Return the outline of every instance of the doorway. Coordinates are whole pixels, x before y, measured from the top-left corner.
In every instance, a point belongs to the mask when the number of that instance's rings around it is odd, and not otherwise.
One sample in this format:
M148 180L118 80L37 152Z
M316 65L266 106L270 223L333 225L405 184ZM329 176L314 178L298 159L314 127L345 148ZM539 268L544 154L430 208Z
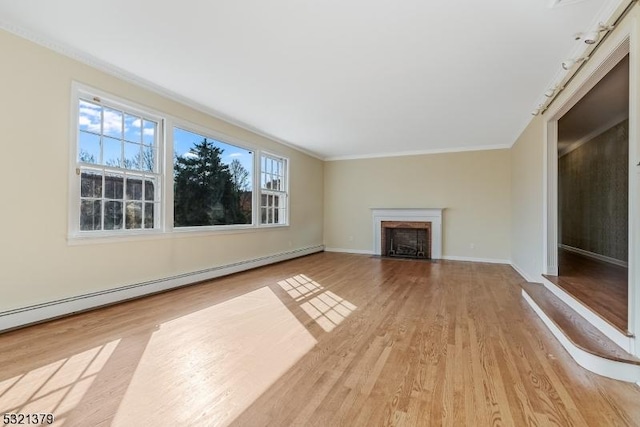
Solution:
M561 93L545 114L544 127L545 154L543 195L545 216L543 220L544 237L543 252L543 273L545 285L574 310L622 348L640 357L640 346L636 345L635 335L640 331L640 227L640 165L636 166L640 157L640 142L638 125L640 98L640 55L634 54L638 51L638 35L632 24L622 24L599 48L598 52L587 61L577 74L569 77L570 86ZM618 301L622 301L615 310L620 319L609 321L593 307L597 304L588 305L565 290L558 284L562 277L560 271L560 256L568 255L560 244L570 246L565 238L567 224L561 224L560 207L559 164L566 149L558 149L559 126L570 127L567 123L560 124L560 120L569 121L568 113L584 99L618 64L627 74L627 93L622 95L626 101L628 118L626 122L628 145L627 178L628 182L627 259L627 266L614 264L610 262L598 264L627 268L618 274L623 289L626 277L627 288L620 291ZM574 268L594 278L594 287L602 281L593 270L583 265ZM583 291L604 307L612 305L603 298L598 299L596 294L583 287ZM565 260L563 271L566 279L571 273L570 266L571 260ZM573 142L576 146L589 144L577 138ZM583 112L583 118L588 122L595 119ZM616 274L603 273L608 277ZM608 112L608 107L599 109ZM626 321L624 310L626 300ZM612 293L599 288L604 293ZM610 128L617 125L612 122ZM561 201L566 204L566 197ZM593 135L589 140L599 135Z
M558 259L558 274L555 283L623 333L628 330L628 313L629 181L629 55L627 54L594 86L557 121L557 129Z

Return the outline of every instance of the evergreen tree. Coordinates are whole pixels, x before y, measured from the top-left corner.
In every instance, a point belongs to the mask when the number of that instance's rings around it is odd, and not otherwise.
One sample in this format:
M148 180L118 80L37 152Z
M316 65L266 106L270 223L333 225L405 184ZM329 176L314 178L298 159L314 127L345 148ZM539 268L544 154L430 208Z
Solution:
M229 166L220 161L223 150L215 146L213 142L204 138L201 142L194 144L187 155L176 157L174 169L174 223L176 227L230 224L242 224L248 222L240 206L239 192L234 184Z

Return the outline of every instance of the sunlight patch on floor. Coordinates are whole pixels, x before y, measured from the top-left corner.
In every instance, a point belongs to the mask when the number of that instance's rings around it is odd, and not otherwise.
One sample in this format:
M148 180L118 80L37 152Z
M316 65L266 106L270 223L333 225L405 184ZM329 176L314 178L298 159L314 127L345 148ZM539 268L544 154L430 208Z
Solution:
M296 301L300 301L309 296L310 295L317 293L324 289L321 285L307 277L306 275L300 274L278 282L278 285L284 290Z
M78 405L97 376L118 345L119 339L93 348L64 359L59 360L26 373L0 382L0 413L51 413L55 415L56 420L53 425L64 426L65 414L72 410Z
M303 274L300 274L278 282L278 285L284 290L297 302L307 300L299 305L324 331L330 332L358 307L340 297L331 291L325 291L319 294L317 294L325 289L322 285Z
M112 424L116 426L139 425L143 415L145 425L227 425L248 407L317 343L313 337L267 286L214 306L162 324L152 336L133 375Z

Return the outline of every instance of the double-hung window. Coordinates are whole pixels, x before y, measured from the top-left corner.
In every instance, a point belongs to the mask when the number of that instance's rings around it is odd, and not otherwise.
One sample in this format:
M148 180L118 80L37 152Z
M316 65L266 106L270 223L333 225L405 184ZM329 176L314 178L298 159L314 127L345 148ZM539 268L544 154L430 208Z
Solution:
M260 164L260 223L264 225L282 225L288 223L287 200L287 159L267 154L262 154Z
M75 171L80 199L75 212L74 231L80 234L98 233L119 234L135 231L159 229L161 212L161 166L159 160L159 148L162 120L146 112L86 94L80 93L77 99L78 115L76 165Z
M76 134L70 179L69 234L70 238L123 236L161 231L169 233L222 229L248 229L289 224L288 181L288 159L248 147L243 147L244 143L193 124L179 125L179 120L130 103L77 84L74 88L75 130Z

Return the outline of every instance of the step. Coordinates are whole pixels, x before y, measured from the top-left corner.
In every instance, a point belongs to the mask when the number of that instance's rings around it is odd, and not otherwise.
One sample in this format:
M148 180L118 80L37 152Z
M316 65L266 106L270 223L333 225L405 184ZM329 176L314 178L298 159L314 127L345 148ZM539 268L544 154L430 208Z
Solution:
M578 364L595 373L611 378L638 383L640 379L640 359L626 352L556 296L542 284L530 283L522 283L522 295Z
M589 307L588 304L583 301L580 296L571 291L574 287L573 285L569 286L567 285L567 281L561 277L557 276L545 275L541 275L547 280L555 285L572 298L577 303L589 310L596 316L617 330L621 334L627 337L633 337L632 333L628 331L626 324L626 320L621 323L621 320L615 321L609 318L600 310Z

